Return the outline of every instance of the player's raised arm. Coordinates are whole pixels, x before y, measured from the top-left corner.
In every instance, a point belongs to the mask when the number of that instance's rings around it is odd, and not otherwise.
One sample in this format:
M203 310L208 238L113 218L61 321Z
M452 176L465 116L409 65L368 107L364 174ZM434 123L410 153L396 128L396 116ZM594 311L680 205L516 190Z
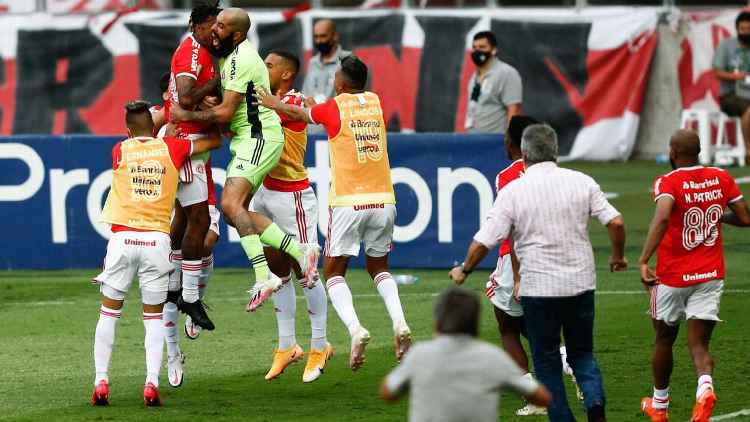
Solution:
M283 103L279 97L259 86L260 87L256 87L254 96L256 100L253 104L269 108L286 115L293 120L303 121L309 123L314 123L311 119L307 109L291 104Z
M187 75L181 75L176 77L176 87L178 94L180 108L191 109L201 104L203 98L216 93L220 79L216 77L210 80L204 85L199 87L195 78Z

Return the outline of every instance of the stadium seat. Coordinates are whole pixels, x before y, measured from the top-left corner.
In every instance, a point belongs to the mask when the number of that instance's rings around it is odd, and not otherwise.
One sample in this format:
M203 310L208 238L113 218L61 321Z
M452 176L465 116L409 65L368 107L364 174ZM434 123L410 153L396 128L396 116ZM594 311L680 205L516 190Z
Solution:
M683 109L681 116L680 128L685 129L693 129L697 131L700 139L701 147L701 151L699 157L701 164L706 165L711 164L711 160L713 156L713 149L714 140L712 136L712 125L719 116L719 112L703 109ZM697 127L693 124L697 122Z
M717 134L714 153L714 163L718 165L733 165L736 159L739 166L744 167L746 164L746 157L745 144L740 122L740 118L727 116L722 112L719 117ZM730 123L734 129L734 137L730 136L731 134L726 128Z

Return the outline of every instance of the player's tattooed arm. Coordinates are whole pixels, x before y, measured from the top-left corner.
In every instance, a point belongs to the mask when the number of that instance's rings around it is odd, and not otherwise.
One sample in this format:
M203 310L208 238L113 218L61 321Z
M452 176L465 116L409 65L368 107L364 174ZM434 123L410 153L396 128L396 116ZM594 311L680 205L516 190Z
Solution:
M202 99L207 96L215 93L217 89L218 79L216 78L212 79L201 87L198 87L194 78L187 76L178 76L176 79L176 88L178 93L179 103L182 108L187 109L192 109L201 104Z
M222 102L215 107L210 108L206 110L191 111L185 110L178 105L174 105L170 112L170 121L176 123L185 121L189 121L207 123L229 123L244 99L244 94L229 90L225 90Z
M728 205L730 209L725 212L722 218L722 222L731 225L741 227L746 227L750 226L750 213L746 202L743 198L733 202Z
M283 103L279 97L270 93L262 87L256 87L256 92L254 96L256 100L253 104L266 107L287 115L291 119L297 121L303 121L309 123L313 123L310 118L308 110L304 108L291 104Z
M650 286L656 283L658 279L654 271L648 265L649 260L653 255L668 229L671 212L674 205L674 199L669 196L665 196L657 200L654 216L650 224L646 240L640 257L638 262L640 267L641 279L645 285Z

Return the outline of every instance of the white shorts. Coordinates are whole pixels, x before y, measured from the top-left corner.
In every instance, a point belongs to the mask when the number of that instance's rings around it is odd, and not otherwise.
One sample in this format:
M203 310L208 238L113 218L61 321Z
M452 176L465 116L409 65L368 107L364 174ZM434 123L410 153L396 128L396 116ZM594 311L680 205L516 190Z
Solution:
M486 285L486 295L493 305L507 314L513 317L523 317L523 310L521 304L513 297L514 285L514 280L511 253L498 257L497 266L491 275Z
M391 251L394 225L396 217L396 207L392 204L374 204L361 206L337 207L329 208L329 220L325 254L330 257L349 256L358 256L360 248L360 243L364 243L366 255L372 257L383 257Z
M181 206L186 207L208 200L208 191L207 176L205 168L206 163L200 160L193 160L189 157L180 169L180 181L177 192L177 198ZM205 137L203 134L188 134L187 139L191 141Z
M272 190L262 185L253 196L250 205L250 210L265 215L280 227L283 231L292 236L300 243L310 243L317 244L318 207L317 200L313 189L309 187L301 191L287 192Z
M714 280L687 287L672 287L661 284L655 285L651 292L651 313L653 319L664 321L668 325L674 326L685 320L694 319L714 321L720 321L719 316L720 301L724 284L723 280Z
M221 214L221 212L217 209L215 205L210 205L209 203L208 208L209 208L210 222L209 230L214 232L218 236L220 237L220 229L219 225Z
M106 296L122 301L134 278L138 276L143 303L156 305L165 302L168 287L169 275L173 268L169 258L170 252L170 238L168 234L160 232L146 232L123 231L113 233L108 243L103 271L95 277L94 281L102 283L102 293L110 293Z

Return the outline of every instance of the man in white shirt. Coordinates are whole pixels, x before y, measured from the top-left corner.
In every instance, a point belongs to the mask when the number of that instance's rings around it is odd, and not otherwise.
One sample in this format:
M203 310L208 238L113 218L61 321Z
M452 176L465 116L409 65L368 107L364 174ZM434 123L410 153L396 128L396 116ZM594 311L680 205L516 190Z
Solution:
M594 216L607 227L613 250L609 262L612 272L627 269L627 261L624 256L625 232L623 219L618 211L609 204L597 183L585 174L556 166L558 147L556 132L548 125L533 125L524 130L521 147L526 169L525 175L500 191L492 208L470 246L464 264L451 269L450 276L457 284L463 283L466 277L498 242L512 235L516 254L520 262L520 295L537 378L549 389L554 398L548 414L550 421L561 422L576 421L567 403L562 376L562 364L559 357L560 331L564 333L568 361L584 395L584 404L590 421L605 421L605 399L601 374L593 354L594 291L597 286L593 252L588 234L588 220Z
M495 346L477 339L480 310L479 300L474 293L460 288L451 288L440 296L435 308L437 334L435 339L415 344L406 354L400 365L384 379L381 389L381 396L388 401L395 401L408 390L410 394L409 422L497 422L498 403L500 398L500 390L511 389L522 395L530 402L539 406L548 406L551 399L549 393L532 378L524 376L517 364L502 350Z

